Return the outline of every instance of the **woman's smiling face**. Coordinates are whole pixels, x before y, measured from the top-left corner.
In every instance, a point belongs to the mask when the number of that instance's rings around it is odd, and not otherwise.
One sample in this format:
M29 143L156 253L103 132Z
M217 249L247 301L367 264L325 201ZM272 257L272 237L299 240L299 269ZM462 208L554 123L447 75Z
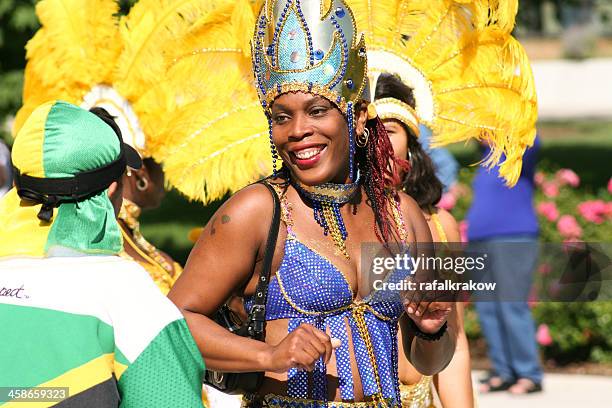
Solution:
M284 163L290 170L293 176L306 185L317 185L328 182L343 183L348 182L349 149L348 128L346 119L340 110L328 100L320 96L302 92L291 92L279 96L274 102L271 108L273 141Z

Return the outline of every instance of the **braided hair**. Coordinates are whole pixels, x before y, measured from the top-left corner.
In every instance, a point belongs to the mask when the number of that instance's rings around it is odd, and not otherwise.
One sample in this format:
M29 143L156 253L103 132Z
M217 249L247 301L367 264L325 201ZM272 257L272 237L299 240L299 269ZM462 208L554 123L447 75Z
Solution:
M388 243L400 236L390 211L390 206L396 204L389 202L391 196L394 200L400 200L394 188L397 178L397 173L393 170L396 166L405 167L405 162L395 157L392 145L384 125L380 119L378 117L367 121L366 126L370 135L365 147L357 149L357 162L364 178L364 188L376 219L375 232L378 240L383 243Z

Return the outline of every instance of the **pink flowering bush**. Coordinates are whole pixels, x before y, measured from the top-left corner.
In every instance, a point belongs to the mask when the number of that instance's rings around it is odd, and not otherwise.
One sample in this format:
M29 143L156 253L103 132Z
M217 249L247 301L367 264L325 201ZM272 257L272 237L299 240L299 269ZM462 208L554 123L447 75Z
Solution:
M549 275L552 270L551 264L543 262L545 263L540 264L538 268L538 272L542 275Z
M465 220L463 220L459 222L459 230L462 244L463 243L467 243L468 241L467 234L468 226L468 222Z
M559 194L559 187L557 183L553 181L544 181L542 185L542 191L544 195L548 198L554 198L558 196Z
M559 212L555 203L556 202L546 201L544 202L540 202L537 206L537 213L542 216L546 218L547 220L552 222L556 221L559 217Z
M563 243L568 252L589 242L609 242L612 235L612 178L597 189L583 183L579 175L571 169L556 169L552 172L539 170L534 175L535 190L534 205L540 228L539 240L542 242ZM551 360L558 364L583 361L612 363L612 302L599 301L590 303L566 302L538 302L532 289L528 301L537 325L536 338L545 360ZM534 274L534 287L538 285L543 288L548 288L548 296L555 296L554 292L564 290L557 282L559 273L558 266L554 259L541 259ZM469 191L458 199L452 211L459 222L460 233L465 236L468 224L463 219L470 205L472 193ZM475 310L471 306L466 308L465 321L465 330L471 340L478 339L482 336ZM461 170L460 178L464 185L469 186L474 170ZM548 286L544 282L552 282Z
M539 217L540 225L540 240L546 242L559 242L577 240L583 240L589 242L608 242L612 233L612 198L608 189L601 189L595 195L588 190L582 191L577 188L581 186L580 177L570 169L561 169L552 174L540 172L540 187L536 186L536 212Z
M586 221L591 222L597 224L601 224L612 217L612 202L605 203L603 200L595 200L591 201L585 201L581 203L576 207L579 213Z
M582 230L580 226L577 222L574 216L570 215L564 215L559 218L557 224L557 228L561 236L566 240L577 239L581 238L582 234Z
M536 339L538 343L542 346L549 346L553 343L553 339L550 332L548 325L544 324L540 324L538 327L536 335Z
M568 185L574 188L578 187L580 184L580 178L575 172L570 169L561 169L555 174L555 178L561 186Z
M457 199L454 193L450 192L445 192L442 196L440 200L437 205L438 207L448 211L452 210L455 207Z

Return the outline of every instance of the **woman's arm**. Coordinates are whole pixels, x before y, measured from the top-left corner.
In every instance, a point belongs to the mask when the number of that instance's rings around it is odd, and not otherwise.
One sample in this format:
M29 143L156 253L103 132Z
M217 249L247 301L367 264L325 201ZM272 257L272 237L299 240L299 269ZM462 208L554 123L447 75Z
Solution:
M456 328L456 347L454 355L448 367L434 377L434 383L443 407L446 408L472 408L474 405L474 399L473 388L471 378L471 371L469 347L463 324L463 317L464 309L462 303L457 303L454 313L450 320Z
M424 375L432 375L439 372L449 364L455 349L455 336L451 334L452 328L448 329L444 335L437 341L428 341L415 336L408 319L412 319L418 328L425 333L436 333L446 321L452 309L452 304L447 302L435 302L435 293L418 289L405 294L407 295L405 306L406 312L399 321L402 332L404 351L408 359L415 368ZM402 200L402 208L404 219L409 221L409 225L413 233L414 241L411 254L414 258L421 257L425 259L435 256L432 245L431 233L419 207L413 199L400 192ZM419 267L415 272L413 281L417 284L428 282L437 275L436 271L430 271L421 263Z
M272 216L273 198L264 186L253 185L236 194L221 207L206 226L191 253L183 273L177 281L168 296L182 311L208 368L222 371L237 372L262 371L285 372L292 367L310 368L321 355L325 355L328 360L331 355L331 342L328 336L315 328L307 325L288 336L277 346L235 335L217 324L210 318L231 295L244 289L247 293L253 292L260 269L267 235Z
M471 368L469 348L467 337L465 333L463 320L464 312L463 302L456 302L454 312L449 319L449 325L453 327L453 330L456 334L456 346L454 355L448 367L434 377L434 383L441 401L444 408L472 408L474 405L474 399L473 388L471 378ZM440 221L450 243L456 243L460 242L460 235L457 223L453 216L449 212L440 209L439 212Z

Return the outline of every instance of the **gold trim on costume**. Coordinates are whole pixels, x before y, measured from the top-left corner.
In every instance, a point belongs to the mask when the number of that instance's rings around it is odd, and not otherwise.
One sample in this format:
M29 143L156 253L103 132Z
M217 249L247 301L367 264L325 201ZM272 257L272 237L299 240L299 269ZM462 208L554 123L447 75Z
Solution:
M402 404L402 407L407 408L436 408L433 402L432 383L433 376L422 376L419 382L410 385L404 384L400 384L400 392Z
M419 120L416 111L409 105L395 98L382 98L374 101L377 113L381 120L390 119L398 120L411 129L417 138L419 137Z
M128 230L119 222L119 226L125 243L137 253L144 260L142 261L131 257L124 249L119 255L126 259L134 260L144 267L163 293L167 294L178 277L182 272L181 266L175 262L169 262L160 251L147 241L140 231L139 226L138 217L140 216L141 210L139 206L124 197L118 219L124 222Z

